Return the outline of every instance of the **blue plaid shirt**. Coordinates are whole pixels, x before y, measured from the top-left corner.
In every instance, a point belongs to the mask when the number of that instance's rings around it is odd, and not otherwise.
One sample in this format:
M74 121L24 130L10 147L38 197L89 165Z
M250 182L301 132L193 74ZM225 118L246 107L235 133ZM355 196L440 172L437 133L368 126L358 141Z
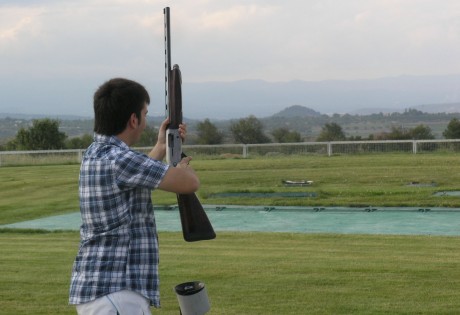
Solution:
M131 150L124 142L113 136L96 135L92 144L87 150L81 163L79 189L82 224L80 230L81 241L79 250L73 266L71 281L69 304L86 303L104 295L125 289L137 292L149 299L152 305L160 307L158 266L159 258L157 234L150 191L158 187L169 166L146 155Z

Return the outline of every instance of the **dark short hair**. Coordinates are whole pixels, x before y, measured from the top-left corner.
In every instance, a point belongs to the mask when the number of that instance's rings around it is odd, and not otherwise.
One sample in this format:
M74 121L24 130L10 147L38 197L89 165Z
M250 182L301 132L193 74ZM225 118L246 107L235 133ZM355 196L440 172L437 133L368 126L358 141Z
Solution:
M106 82L98 88L94 95L94 112L95 116L94 125L94 131L99 134L111 136L121 133L125 128L133 112L141 120L141 112L145 103L150 104L150 99L147 90L140 84L134 81L122 78L115 78Z

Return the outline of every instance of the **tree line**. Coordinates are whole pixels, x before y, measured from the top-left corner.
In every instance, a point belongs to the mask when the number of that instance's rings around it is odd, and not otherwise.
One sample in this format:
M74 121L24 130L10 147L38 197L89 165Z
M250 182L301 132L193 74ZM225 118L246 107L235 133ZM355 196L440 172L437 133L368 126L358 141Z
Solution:
M0 146L0 150L42 150L65 149L86 149L91 143L94 137L88 134L70 138L63 132L59 130L59 121L54 119L39 119L33 121L32 126L20 129L14 138L5 144ZM303 142L301 134L297 131L282 127L272 130L269 135L264 132L264 126L260 120L253 115L231 123L229 129L233 143L253 144L262 143L290 143ZM320 142L335 141L382 140L406 140L410 139L419 140L435 138L430 127L421 124L413 128L405 128L401 126L393 126L391 131L372 134L367 138L357 137L347 137L341 126L337 123L333 122L324 124L316 140ZM204 145L223 144L225 139L223 131L218 129L208 118L197 123L194 143ZM460 120L452 118L443 132L443 137L447 139L460 139ZM152 127L147 126L137 146L153 146L156 142L158 130Z

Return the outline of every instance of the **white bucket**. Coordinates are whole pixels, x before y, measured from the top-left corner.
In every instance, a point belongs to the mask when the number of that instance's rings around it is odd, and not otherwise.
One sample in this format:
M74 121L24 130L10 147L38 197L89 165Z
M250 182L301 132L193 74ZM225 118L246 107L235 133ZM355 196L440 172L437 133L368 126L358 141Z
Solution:
M202 315L206 313L210 310L210 304L208 298L206 289L204 283L197 281L193 281L180 284L175 287L175 291L179 302L181 313L183 315Z

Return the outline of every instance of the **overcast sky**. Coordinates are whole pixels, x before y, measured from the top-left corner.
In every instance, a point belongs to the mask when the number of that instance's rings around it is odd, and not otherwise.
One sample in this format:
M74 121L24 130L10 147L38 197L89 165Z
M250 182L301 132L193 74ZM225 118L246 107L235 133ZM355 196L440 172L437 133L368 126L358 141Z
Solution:
M137 80L147 85L155 81L162 81L164 75L163 10L165 6L171 6L173 63L178 63L181 67L184 80L191 82L218 81L232 81L246 79L258 79L273 81L305 80L309 81L366 79L405 75L460 74L460 0L452 0L201 0L156 1L152 0L0 0L0 94L11 92L11 83L31 85L35 82L59 82L70 80L75 87L99 84L111 77L122 76ZM0 102L0 112L8 109Z

